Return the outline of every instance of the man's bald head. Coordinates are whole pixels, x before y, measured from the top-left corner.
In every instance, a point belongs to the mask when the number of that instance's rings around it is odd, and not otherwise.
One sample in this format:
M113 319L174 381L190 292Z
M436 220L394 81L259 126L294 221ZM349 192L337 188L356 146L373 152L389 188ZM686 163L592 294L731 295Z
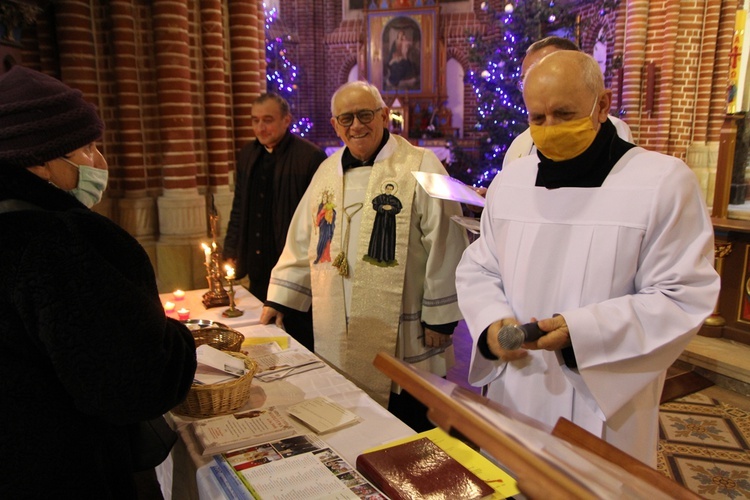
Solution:
M524 98L529 116L530 123L551 124L578 118L592 114L592 106L597 107L592 115L596 122L602 123L606 120L611 102L611 91L605 89L603 76L596 60L584 53L573 51L558 51L546 56L529 69L524 86Z

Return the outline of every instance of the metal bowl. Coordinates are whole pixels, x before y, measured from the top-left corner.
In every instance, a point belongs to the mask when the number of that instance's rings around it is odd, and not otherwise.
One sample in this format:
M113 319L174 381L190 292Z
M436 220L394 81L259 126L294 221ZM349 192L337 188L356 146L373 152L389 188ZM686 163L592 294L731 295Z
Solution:
M227 326L221 323L210 320L202 319L189 319L181 322L184 324L192 331L200 330L200 329L212 327L227 328Z

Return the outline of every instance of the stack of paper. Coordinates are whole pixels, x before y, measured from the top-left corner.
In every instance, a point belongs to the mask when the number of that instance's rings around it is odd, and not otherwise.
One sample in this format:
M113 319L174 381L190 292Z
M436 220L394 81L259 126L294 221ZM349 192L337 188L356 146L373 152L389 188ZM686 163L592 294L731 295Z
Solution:
M239 377L245 375L247 371L243 360L230 355L208 345L205 344L200 346L196 350L197 360L198 364L194 378L194 383L201 384L215 384L237 379Z

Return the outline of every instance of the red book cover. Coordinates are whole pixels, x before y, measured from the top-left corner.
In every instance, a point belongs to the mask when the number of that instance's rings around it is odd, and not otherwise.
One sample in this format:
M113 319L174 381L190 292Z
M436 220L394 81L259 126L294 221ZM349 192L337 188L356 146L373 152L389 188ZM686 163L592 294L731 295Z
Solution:
M409 500L423 498L453 500L457 499L468 500L479 499L492 495L494 489L428 439L423 438L387 448L359 455L356 461L357 470L384 493L394 500Z

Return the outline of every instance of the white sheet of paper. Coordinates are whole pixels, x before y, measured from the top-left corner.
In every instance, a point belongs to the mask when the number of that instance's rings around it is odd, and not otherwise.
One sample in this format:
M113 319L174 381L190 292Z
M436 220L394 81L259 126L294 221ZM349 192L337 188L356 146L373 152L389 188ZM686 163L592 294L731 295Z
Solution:
M197 362L238 377L244 375L246 372L244 361L238 358L234 357L208 345L205 344L200 346L196 350L196 354Z
M455 201L474 206L485 207L485 199L477 193L474 189L458 180L449 176L440 174L425 172L412 172L419 183L431 197Z

